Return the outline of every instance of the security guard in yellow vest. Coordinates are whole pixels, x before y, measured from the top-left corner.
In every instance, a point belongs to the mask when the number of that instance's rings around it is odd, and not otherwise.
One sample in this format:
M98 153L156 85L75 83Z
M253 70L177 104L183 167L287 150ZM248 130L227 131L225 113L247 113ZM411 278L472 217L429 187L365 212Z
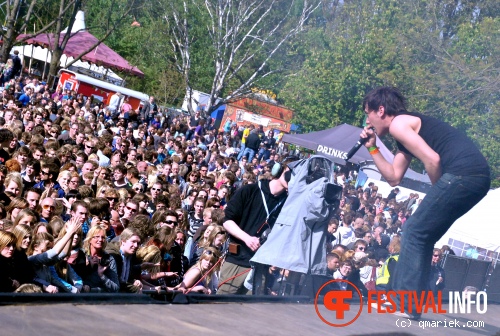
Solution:
M377 271L377 275L376 286L385 289L388 285L391 273L394 272L395 267L399 257L399 254L395 254L388 257L382 266Z

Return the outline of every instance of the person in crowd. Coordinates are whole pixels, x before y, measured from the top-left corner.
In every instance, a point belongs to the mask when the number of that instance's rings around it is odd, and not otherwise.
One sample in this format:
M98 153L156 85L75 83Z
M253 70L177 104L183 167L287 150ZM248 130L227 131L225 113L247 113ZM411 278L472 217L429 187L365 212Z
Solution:
M184 293L189 292L198 292L206 294L213 294L216 290L216 285L212 278L215 272L217 271L220 254L216 248L208 247L204 251L200 257L199 261L187 271L182 282L177 286L174 289L178 290Z
M20 212L24 209L28 208L28 202L24 199L20 197L14 197L16 198L12 198L10 203L6 208L7 214L7 218L13 222L15 222L15 220Z
M203 217L203 213L205 205L205 199L198 197L194 202L194 210L189 213L188 217L189 225L188 236L188 240L186 244L186 249L185 253L186 257L190 258L191 251L193 242L193 238L197 230L203 225L204 221Z
M217 294L246 294L248 290L244 283L246 276L234 276L250 271L250 265L249 261L261 245L260 241L261 229L262 224L267 222L269 226L273 225L286 199L288 183L291 176L291 171L288 165L293 159L282 161L283 168L281 174L271 181L263 179L257 184L249 184L238 189L225 209L225 220L223 225L230 236L229 252L221 269L221 281L222 285Z
M168 253L172 257L168 261L169 270L176 273L179 276L175 278L169 278L167 283L167 287L174 287L179 284L182 280L185 274L189 268L189 262L188 258L184 254L184 249L187 235L186 237L185 231L177 227L174 231L174 242Z
M24 208L26 209L21 210L15 219L13 223L13 228L14 228L18 225L22 224L27 225L32 228L36 227L35 226L39 221L39 217L38 213L28 208Z
M429 277L429 288L434 294L437 298L438 291L442 291L446 286L445 279L445 270L441 267L440 262L443 254L440 248L434 248L433 251L431 263L431 269Z
M327 270L328 268L327 274L328 276L333 277L333 274L339 269L340 265L340 260L341 260L340 256L336 253L327 253Z
M105 251L107 243L105 226L95 225L89 231L83 243L83 249L86 259L86 267L82 270L83 276L84 284L90 287L90 292L118 292L120 288L120 283L118 275L117 265L115 261L115 258Z
M141 262L136 255L136 254L141 242L141 235L137 229L131 228L126 228L119 237L119 242L107 244L107 251L113 258L116 263L116 271L119 281L119 288L120 292L133 293L139 293L142 291L143 285L141 281Z
M40 205L41 209L42 209L40 215L40 221L45 223L49 223L52 219L55 214L55 203L54 199L50 197L45 197L42 201Z
M219 225L214 224L208 226L203 236L204 240L199 242L197 248L194 252L190 260L190 265L194 265L199 259L205 249L209 247L213 247L219 250L219 252L222 252L222 248L227 239L227 232L223 227Z
M14 252L16 248L17 240L18 240L14 233L2 230L0 230L0 270L1 268L0 277L0 292L12 292L16 290L21 284L17 277L15 269L14 258Z
M57 262L65 257L71 246L71 242L75 233L77 232L81 225L77 220L71 220L65 225L66 233L54 244L54 237L48 233L37 233L34 237L30 247L27 252L28 256L28 260L33 266L35 274L34 282L41 285L44 292L51 293L57 293L64 290L66 287L55 275L51 268Z
M24 198L28 201L29 205L29 209L33 211L36 211L38 207L42 192L40 189L36 188L30 188L26 190Z
M386 290L384 291L392 290L392 285L391 274L393 274L398 260L401 246L400 238L395 236L390 243L388 248L390 253L387 259L383 260L377 260L380 266L377 271L376 286L377 290Z
M32 227L25 224L19 224L12 229L12 233L16 236L17 240L14 252L14 262L15 270L16 274L14 278L18 280L20 284L30 283L33 282L34 276L34 272L32 267L28 260L27 255L28 250L32 241L33 236L33 232Z

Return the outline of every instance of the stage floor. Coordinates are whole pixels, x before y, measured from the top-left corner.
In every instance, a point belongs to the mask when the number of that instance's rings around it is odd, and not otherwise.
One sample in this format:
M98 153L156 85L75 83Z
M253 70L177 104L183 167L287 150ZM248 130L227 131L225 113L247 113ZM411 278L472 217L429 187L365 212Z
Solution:
M1 335L38 335L65 336L88 335L94 336L107 335L227 335L406 335L500 335L500 305L489 304L487 313L482 315L475 312L469 315L461 314L424 314L421 321L411 321L391 315L368 314L365 306L359 318L347 327L333 327L326 324L318 317L313 304L275 303L221 303L212 302L196 304L90 304L75 303L24 304L0 306ZM422 328L423 323L458 321L459 326L452 328L443 326ZM483 321L485 326L473 328L463 327L469 321ZM346 319L354 316L356 312L346 312Z

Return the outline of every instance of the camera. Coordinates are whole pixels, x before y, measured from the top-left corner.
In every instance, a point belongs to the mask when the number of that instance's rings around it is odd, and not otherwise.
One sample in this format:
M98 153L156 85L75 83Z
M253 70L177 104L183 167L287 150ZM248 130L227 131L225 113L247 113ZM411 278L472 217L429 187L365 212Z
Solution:
M266 228L268 229L264 230L259 238L259 241L262 246L265 242L266 242L268 238L270 233L271 233L271 228Z

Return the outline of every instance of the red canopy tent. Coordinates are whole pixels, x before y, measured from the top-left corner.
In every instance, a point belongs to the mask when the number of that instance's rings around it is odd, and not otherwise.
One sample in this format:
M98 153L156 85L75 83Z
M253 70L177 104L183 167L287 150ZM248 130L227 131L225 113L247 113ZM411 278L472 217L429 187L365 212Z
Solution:
M128 72L134 76L143 77L144 73L131 64L117 53L103 43L101 43L95 48L83 56L80 60L123 72ZM69 57L76 57L96 43L97 43L98 39L84 29L76 33L72 33L70 38L63 53ZM41 34L28 39L25 43L32 45L41 46L45 48L52 48L54 45L54 34ZM64 37L65 33L61 33L60 38L61 42ZM19 40L27 36L23 34L18 37Z

